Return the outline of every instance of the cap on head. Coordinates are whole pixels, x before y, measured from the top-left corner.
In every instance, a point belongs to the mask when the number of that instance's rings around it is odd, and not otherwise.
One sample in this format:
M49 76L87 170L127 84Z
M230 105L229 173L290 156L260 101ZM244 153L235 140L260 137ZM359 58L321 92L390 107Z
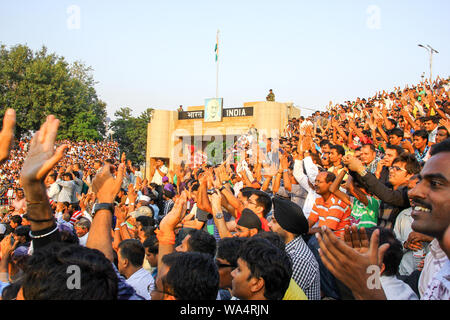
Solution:
M284 199L277 196L273 198L274 216L278 224L285 230L294 234L300 235L309 232L309 225L307 220L303 213L302 208L293 202L289 200Z
M262 225L261 221L257 215L251 210L247 208L245 208L242 212L242 214L240 218L237 223L237 225L250 229L255 229L255 227L258 231L262 230Z

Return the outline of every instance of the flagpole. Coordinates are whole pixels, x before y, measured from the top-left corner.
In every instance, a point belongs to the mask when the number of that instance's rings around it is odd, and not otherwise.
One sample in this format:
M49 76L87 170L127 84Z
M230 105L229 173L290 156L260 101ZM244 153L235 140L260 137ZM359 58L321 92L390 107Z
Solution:
M219 71L219 55L218 57L219 51L219 30L217 30L216 43L216 63L216 98L220 97L219 96L218 91L218 83L219 75L218 77Z

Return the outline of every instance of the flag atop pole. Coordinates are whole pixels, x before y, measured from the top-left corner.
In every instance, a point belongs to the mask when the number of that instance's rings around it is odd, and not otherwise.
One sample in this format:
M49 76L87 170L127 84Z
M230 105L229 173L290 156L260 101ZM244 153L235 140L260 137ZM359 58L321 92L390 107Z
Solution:
M219 31L218 29L216 38L215 53L215 59L216 63L218 61L219 49Z

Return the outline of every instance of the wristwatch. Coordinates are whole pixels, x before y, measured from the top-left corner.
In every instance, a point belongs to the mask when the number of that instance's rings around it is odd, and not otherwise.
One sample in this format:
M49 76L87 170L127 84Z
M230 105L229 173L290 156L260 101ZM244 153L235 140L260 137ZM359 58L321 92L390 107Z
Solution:
M219 212L215 214L216 219L222 219L224 217L222 212Z
M358 174L362 177L364 177L368 173L366 169L364 167L364 169L359 171Z
M95 216L96 212L100 210L109 210L113 215L114 213L114 204L112 203L95 203L93 209L93 216Z

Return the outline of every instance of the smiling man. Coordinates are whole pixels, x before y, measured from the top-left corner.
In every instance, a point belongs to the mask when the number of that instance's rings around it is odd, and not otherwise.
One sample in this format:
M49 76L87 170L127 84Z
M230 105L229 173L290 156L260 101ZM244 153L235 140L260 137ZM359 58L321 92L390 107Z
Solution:
M435 238L430 245L432 252L426 259L424 269L419 280L419 290L423 298L429 298L434 296L437 292L429 289L432 282L432 278L444 268L444 272L449 273L449 258L445 259L444 253L441 248L443 247L443 240L445 231L450 224L450 138L432 148L430 153L431 157L427 162L419 176L419 181L413 189L409 193L412 203L413 210L411 215L414 220L412 227L414 231L422 233Z
M430 153L431 157L426 163L419 176L419 180L415 187L409 191L409 196L412 200L413 211L412 216L414 220L412 224L413 230L436 238L439 247L443 248L447 256L442 263L440 268L434 274L425 291L420 298L424 300L450 300L450 251L448 247L448 230L450 223L450 138L438 144L434 145ZM379 265L387 248L385 245L378 247L378 234L370 240L369 250L363 254L345 244L334 236L332 232L325 230L322 235L318 235L321 249L321 257L332 273L352 290L353 294L359 299L386 299L385 292L381 289L370 288L366 285L368 278L367 268L374 265ZM338 261L335 258L339 255Z

